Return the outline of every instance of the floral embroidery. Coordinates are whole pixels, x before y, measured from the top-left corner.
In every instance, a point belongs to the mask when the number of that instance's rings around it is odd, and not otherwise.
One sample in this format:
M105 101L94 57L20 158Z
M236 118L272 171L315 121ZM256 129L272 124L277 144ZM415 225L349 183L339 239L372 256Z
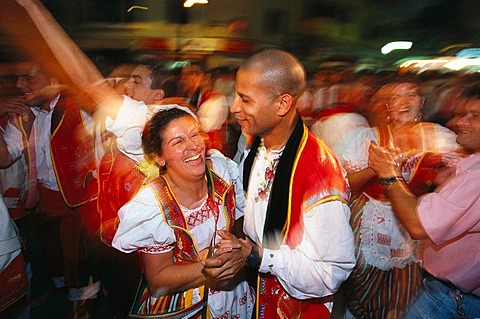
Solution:
M156 245L152 246L148 246L142 249L141 248L141 252L146 253L150 253L154 254L157 253L161 253L173 250L173 245Z
M255 202L264 201L266 201L271 190L276 169L277 166L281 156L281 153L280 153L272 159L265 156L265 160L269 161L265 171L265 178L264 180L260 182L260 187L258 188L258 192L256 197L255 198Z

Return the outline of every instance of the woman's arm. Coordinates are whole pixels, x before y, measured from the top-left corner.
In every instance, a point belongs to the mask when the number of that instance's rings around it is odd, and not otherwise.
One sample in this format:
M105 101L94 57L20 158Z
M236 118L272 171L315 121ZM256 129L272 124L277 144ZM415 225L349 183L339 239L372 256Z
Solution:
M364 187L372 178L376 176L375 172L369 167L366 168L359 171L352 171L347 173L347 178L349 182L351 189L352 194L356 194L361 193Z
M175 264L173 261L173 251L157 254L142 253L145 275L150 290L153 296L157 297L161 295L169 294L177 292L185 291L191 288L199 287L206 283L206 277L202 274L203 266L201 262L192 262L180 264Z

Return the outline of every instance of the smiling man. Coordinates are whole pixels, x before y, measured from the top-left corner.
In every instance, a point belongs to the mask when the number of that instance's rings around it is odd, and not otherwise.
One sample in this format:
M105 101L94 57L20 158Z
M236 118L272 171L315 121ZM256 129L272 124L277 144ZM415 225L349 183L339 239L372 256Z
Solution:
M424 291L417 298L406 318L473 318L480 314L480 262L478 251L480 235L480 82L464 90L454 109L454 116L447 124L458 134L457 142L473 153L469 156L462 159L452 169L451 173L435 191L418 198L412 194L404 180L396 178L386 189L386 193L392 205L395 215L414 239L422 239L426 242L423 247ZM370 149L369 163L381 179L389 180L402 174L395 164L396 152L372 145Z
M258 273L257 300L257 318L276 318L281 314L281 318L329 318L332 308L332 296L349 274L355 263L353 243L353 234L348 222L350 213L347 203L350 194L345 172L329 148L307 129L296 110L296 102L305 88L305 70L296 57L283 50L265 50L251 57L238 69L236 81L236 97L231 108L244 133L255 137L243 163L243 183L246 194L244 231L250 240L238 239L231 234L221 233L223 240L217 253L218 258L204 261L206 274L219 281L227 279L245 265ZM232 251L224 251L220 248L231 245Z

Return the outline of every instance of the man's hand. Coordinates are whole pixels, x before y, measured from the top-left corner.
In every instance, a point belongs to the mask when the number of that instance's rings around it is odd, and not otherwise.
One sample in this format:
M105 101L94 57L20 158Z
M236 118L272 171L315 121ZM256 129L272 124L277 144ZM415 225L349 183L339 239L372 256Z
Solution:
M31 111L29 106L27 106L24 98L19 96L15 96L17 97L5 97L0 99L0 116L2 116L6 114L15 114L19 115L23 117L28 115Z
M241 239L226 231L219 231L218 234L222 239L217 248L214 256L203 261L204 269L204 274L208 277L217 282L233 279L238 272L244 267L246 259L251 252L252 246L248 241Z
M401 156L398 151L384 148L378 145L372 141L370 145L369 150L368 166L376 173L378 177L383 178L395 176L401 176Z

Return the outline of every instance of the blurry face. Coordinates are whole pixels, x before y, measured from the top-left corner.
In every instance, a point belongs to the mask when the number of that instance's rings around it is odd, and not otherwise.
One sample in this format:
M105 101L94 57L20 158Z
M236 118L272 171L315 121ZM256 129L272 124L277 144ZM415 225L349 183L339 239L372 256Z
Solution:
M456 105L454 109L454 117L446 125L457 134L457 142L468 149L474 152L480 152L480 99L470 99L468 100L460 100Z
M38 98L40 90L50 84L49 80L45 74L41 72L39 66L33 63L28 62L18 64L16 69L17 79L16 86L21 92L24 96L27 103L35 98Z
M180 84L182 93L186 96L190 97L201 85L206 79L206 75L205 74L198 65L191 65L184 67L181 71Z
M277 121L276 110L276 105L278 98L266 91L260 80L261 76L257 71L249 70L239 70L237 73L235 88L236 88L236 95L230 111L234 114L244 133L256 135L264 137L270 133L275 126Z
M164 138L162 146L162 154L157 158L157 162L161 165L166 165L168 174L185 178L202 177L205 171L205 144L198 124L192 116L183 116L182 117L171 121L167 126L164 132Z
M371 127L377 127L380 125L386 124L388 116L387 104L388 96L389 98L390 88L384 87L376 91L372 97L369 104L365 111L366 116Z
M419 93L417 85L413 83L401 83L393 86L388 101L388 110L390 114L390 121L392 125L400 125L418 120L423 102L422 98Z
M147 104L154 104L155 100L154 98L156 91L151 88L152 81L151 76L151 71L144 66L137 66L133 71L129 78L125 84L125 94L135 100L144 102Z

